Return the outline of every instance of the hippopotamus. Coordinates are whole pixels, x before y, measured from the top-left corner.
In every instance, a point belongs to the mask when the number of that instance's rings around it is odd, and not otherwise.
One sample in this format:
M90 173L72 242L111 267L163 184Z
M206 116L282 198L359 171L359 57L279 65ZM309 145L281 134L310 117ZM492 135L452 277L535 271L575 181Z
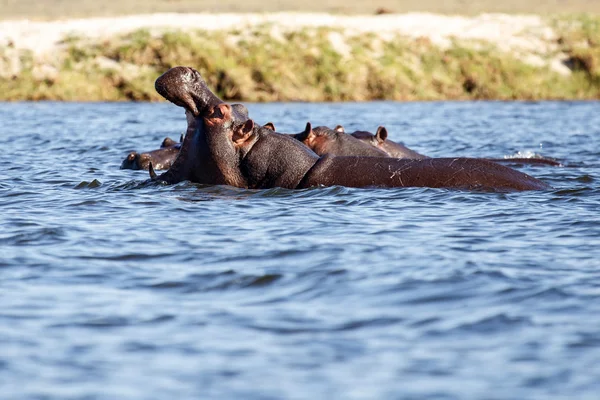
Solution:
M208 146L202 117L211 112L214 106L224 102L208 89L204 80L197 70L187 67L174 67L167 71L156 80L155 85L157 92L170 101L186 110L186 117L188 125L179 155L171 167L157 178L151 163L149 169L151 177L167 183L175 183L186 180L203 184L225 184L236 186L240 179L240 172L234 169L229 170L226 161L232 154L211 153ZM248 120L248 111L244 105L233 105L232 114L235 121L242 123Z
M207 184L225 184L240 187L256 189L278 187L293 189L338 185L352 187L429 187L498 190L538 190L550 188L547 184L521 172L486 160L466 158L434 158L417 160L358 156L319 156L295 139L259 125L220 99L210 91L201 75L194 69L187 67L174 67L157 79L155 86L159 94L175 104L185 108L188 128L179 156L168 171L158 177L150 166L150 176L154 180L170 183L186 180Z
M167 136L163 141L159 149L142 153L132 152L124 159L119 169L149 170L150 163L154 170L168 170L178 156L181 145L184 139L184 135L182 133L179 143ZM233 104L232 107L247 117L248 111L244 105L240 104ZM275 130L273 123L268 123L272 129Z
M358 131L348 134L370 145L383 151L390 157L397 158L424 159L429 157L410 149L402 144L388 139L388 132L385 127L379 126L375 134L367 131ZM495 162L515 164L528 164L539 165L562 166L560 162L551 158L530 158L522 157L500 158L486 158L486 160ZM337 125L334 130L341 133L345 132L343 125ZM336 150L336 147L330 146L331 150ZM342 155L342 152L336 153L331 154L338 154ZM318 155L320 153L316 151Z
M388 155L385 151L370 145L360 140L337 129L331 129L324 126L320 126L313 129L309 121L303 132L293 135L293 137L303 143L318 155L330 154L340 156L358 156L381 157L387 157Z
M388 132L386 128L380 125L375 134L367 131L356 131L349 134L351 136L367 144L384 152L390 157L397 158L419 159L430 158L404 146L402 143L394 142L388 139ZM337 132L344 133L345 129L342 125L338 125L334 128Z
M159 149L141 153L133 152L129 153L120 166L121 169L148 170L151 162L154 169L168 169L172 164L178 155L183 139L183 135L182 135L179 143L168 137L164 139Z

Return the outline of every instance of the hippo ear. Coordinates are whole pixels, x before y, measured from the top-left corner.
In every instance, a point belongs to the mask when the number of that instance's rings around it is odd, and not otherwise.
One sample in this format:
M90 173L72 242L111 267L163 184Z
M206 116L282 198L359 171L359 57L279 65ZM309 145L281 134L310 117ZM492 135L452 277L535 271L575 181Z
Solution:
M232 137L232 141L237 145L241 145L245 142L252 136L255 124L253 120L249 119L239 128L234 130Z
M302 142L303 142L309 138L314 133L312 129L312 126L310 122L307 122L305 129L303 132L296 135L295 136L296 139Z
M184 138L184 134L182 133L180 137L180 141L178 142L183 143Z
M266 123L263 127L268 129L274 131L276 130L274 124L271 122L267 122L269 123Z
M337 125L334 129L334 131L341 133L345 133L345 130L343 126L341 125Z
M155 180L157 179L157 175L154 170L152 163L153 162L149 162L149 173L151 180Z
M166 137L163 141L160 147L163 148L169 147L174 145L175 143L175 141L168 137Z
M388 133L386 128L382 126L379 126L376 133L376 138L379 143L382 143L387 139Z

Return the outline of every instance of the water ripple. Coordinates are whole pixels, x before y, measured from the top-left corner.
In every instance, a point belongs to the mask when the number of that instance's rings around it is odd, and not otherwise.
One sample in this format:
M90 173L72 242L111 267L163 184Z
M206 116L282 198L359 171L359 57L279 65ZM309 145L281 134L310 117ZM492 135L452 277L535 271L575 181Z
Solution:
M440 398L596 398L600 388L600 331L596 320L600 310L600 196L599 181L600 117L597 103L446 102L416 103L376 102L349 104L250 104L250 113L256 121L272 120L288 132L300 131L308 119L319 125L344 124L350 130L386 125L392 138L431 156L500 157L517 154L535 154L559 160L565 167L513 166L550 184L556 189L538 192L498 193L419 188L357 189L343 187L252 190L183 182L172 186L150 181L146 171L121 171L118 166L128 150L157 147L165 136L177 136L186 126L179 108L166 104L95 104L29 103L0 104L0 121L7 132L29 132L2 139L4 156L0 162L0 301L0 382L5 398L88 399L192 398Z

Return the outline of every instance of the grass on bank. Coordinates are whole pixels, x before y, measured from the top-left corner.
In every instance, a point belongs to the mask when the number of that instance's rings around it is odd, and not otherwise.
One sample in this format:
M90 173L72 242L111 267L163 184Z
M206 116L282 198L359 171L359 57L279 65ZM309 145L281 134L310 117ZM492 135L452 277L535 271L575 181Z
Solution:
M584 17L555 19L555 28L560 34L558 45L569 57L568 62L573 72L568 76L561 75L547 67L537 67L525 63L518 54L506 54L485 43L454 43L450 48L441 49L426 39L414 40L399 36L389 40L383 40L375 34L345 37L340 30L327 28L306 29L277 36L272 34L269 25L236 32L168 32L157 35L141 30L122 37L93 42L76 37L66 38L63 49L42 62L27 52L20 53L10 47L0 48L0 100L55 100L76 101L160 100L154 89L154 80L162 73L176 65L192 66L199 70L213 90L226 100L261 101L295 101L442 100L492 99L509 100L565 99L600 99L600 17ZM7 72L16 59L20 65L20 72L13 74ZM340 37L345 44L340 48Z

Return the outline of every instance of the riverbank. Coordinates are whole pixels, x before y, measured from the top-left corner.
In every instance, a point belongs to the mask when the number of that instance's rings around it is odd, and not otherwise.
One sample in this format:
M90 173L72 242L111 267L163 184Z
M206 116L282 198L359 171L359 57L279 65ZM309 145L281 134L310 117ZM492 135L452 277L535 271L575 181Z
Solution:
M93 0L0 0L0 20L26 18L36 20L46 20L71 18L110 17L159 13L196 13L209 12L214 14L233 13L270 13L313 12L352 15L372 15L378 12L389 12L399 14L415 12L424 12L451 15L465 15L472 16L484 13L495 13L548 15L564 13L600 13L600 2L586 0L540 0L536 1L508 0L501 1L487 0L468 1L462 0L356 0L352 1L342 0L305 0L301 2L293 0L246 0L242 2L238 0L144 0L143 2L135 0L105 0L100 2Z
M98 18L44 22L18 21L0 21L0 100L48 100L81 101L160 100L152 85L156 77L174 65L188 65L197 68L219 95L228 100L261 101L464 100L469 99L529 100L550 99L600 99L600 18L588 16L570 17L550 17L485 14L474 17L463 17L421 13L372 16L348 16L324 14L277 13L273 14L160 14L111 18Z

